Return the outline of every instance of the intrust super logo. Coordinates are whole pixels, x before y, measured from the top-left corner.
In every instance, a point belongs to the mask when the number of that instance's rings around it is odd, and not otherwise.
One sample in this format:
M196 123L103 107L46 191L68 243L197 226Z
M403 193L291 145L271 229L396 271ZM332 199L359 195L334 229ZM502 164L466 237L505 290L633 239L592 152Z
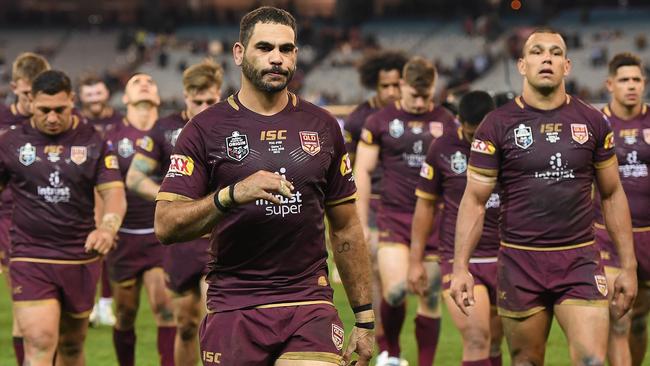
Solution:
M259 199L255 201L255 205L264 207L265 216L279 216L284 217L288 215L300 214L302 207L302 194L299 190L293 191L293 197L288 198L278 194L273 195L280 200L280 204L278 205L263 199ZM280 175L286 179L286 168L283 167L274 173Z
M194 161L190 156L174 154L170 156L170 165L166 177L191 176L193 172L194 168Z

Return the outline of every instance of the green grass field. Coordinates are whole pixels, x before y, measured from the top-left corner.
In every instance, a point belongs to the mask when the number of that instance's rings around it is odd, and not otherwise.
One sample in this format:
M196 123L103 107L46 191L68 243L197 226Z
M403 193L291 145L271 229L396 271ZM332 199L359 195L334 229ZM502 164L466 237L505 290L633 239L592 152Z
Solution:
M157 365L156 338L156 328L144 296L137 322L137 336L136 365ZM86 344L86 358L88 366L110 366L117 365L112 344L112 330L106 326L98 329L90 329ZM0 366L15 365L11 340L11 314L8 290L3 279L0 283ZM460 337L450 320L445 311L443 315L443 324L435 365L460 365L461 355L461 348ZM546 361L546 365L569 365L567 347L559 326L554 323L549 340ZM402 335L401 342L404 355L412 366L417 366L416 357L416 347L414 337L414 327L415 301L409 301L409 310ZM340 285L335 285L335 301L348 333L353 322L353 315L347 303L343 289ZM505 366L510 364L508 357L504 356ZM650 365L650 361L646 360L645 365ZM507 354L505 344L503 350Z

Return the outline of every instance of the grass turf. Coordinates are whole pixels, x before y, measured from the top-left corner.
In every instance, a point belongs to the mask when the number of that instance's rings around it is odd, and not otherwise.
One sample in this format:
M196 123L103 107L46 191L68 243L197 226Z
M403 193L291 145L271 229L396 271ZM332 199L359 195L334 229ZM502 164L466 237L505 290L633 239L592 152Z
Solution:
M136 331L137 336L136 365L156 365L158 359L156 347L156 328L145 297L143 293L140 311L137 318ZM95 329L90 329L85 347L87 364L91 366L110 366L117 365L112 344L112 332L110 327L102 327ZM4 366L15 365L11 337L11 310L9 298L9 292L3 278L0 282L0 365ZM461 348L460 337L445 310L443 314L443 323L435 365L460 365L461 355ZM557 323L554 323L549 338L546 359L546 365L570 365L568 351L565 340ZM402 351L404 356L412 366L416 366L417 351L414 336L414 329L415 299L411 298L409 302L408 312L401 337ZM354 318L347 302L343 288L339 285L335 285L335 302L341 317L346 326L346 335L348 334ZM509 365L506 348L504 343L504 365ZM646 358L644 365L650 365L650 361Z

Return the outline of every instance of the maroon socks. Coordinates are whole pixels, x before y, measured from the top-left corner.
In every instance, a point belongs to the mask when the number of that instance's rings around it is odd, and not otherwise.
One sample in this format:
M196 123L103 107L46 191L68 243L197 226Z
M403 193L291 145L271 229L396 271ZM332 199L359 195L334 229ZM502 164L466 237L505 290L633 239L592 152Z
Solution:
M24 351L23 338L21 337L13 337L13 345L14 351L18 366L22 366L24 361Z
M431 318L420 315L417 315L415 319L415 332L418 349L418 365L423 366L431 366L434 360L438 342L441 322L440 318Z
M386 344L386 349L391 357L400 357L400 351L399 338L402 326L404 322L406 311L406 305L404 304L394 307L389 305L385 300L382 300L380 308L380 313L384 330L384 336Z
M170 327L158 327L157 347L160 357L160 366L174 366L174 343L176 332L176 327L168 326Z
M126 330L120 330L113 328L113 341L119 365L122 366L134 366L135 354L135 347L136 337L134 329Z

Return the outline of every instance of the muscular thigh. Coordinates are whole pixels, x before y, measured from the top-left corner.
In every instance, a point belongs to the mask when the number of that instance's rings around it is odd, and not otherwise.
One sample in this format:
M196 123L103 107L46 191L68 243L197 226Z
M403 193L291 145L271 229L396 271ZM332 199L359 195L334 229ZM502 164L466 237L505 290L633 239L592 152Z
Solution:
M609 324L609 308L606 306L597 306L563 305L554 305L554 312L560 325L564 331L570 346L574 358L584 359L586 357L594 357L601 360L604 358L607 347Z
M408 262L409 250L408 246L396 244L397 245L389 245L381 246L378 251L378 266L382 284L382 292L386 298L390 296L398 296L390 293L397 291L396 288L400 288L404 294L398 294L403 297L407 288L405 284L408 268Z
M552 318L552 313L547 310L543 310L525 318L517 318L503 317L502 321L504 333L510 351L511 357L514 361L513 364L524 364L543 365L546 342L550 330Z

